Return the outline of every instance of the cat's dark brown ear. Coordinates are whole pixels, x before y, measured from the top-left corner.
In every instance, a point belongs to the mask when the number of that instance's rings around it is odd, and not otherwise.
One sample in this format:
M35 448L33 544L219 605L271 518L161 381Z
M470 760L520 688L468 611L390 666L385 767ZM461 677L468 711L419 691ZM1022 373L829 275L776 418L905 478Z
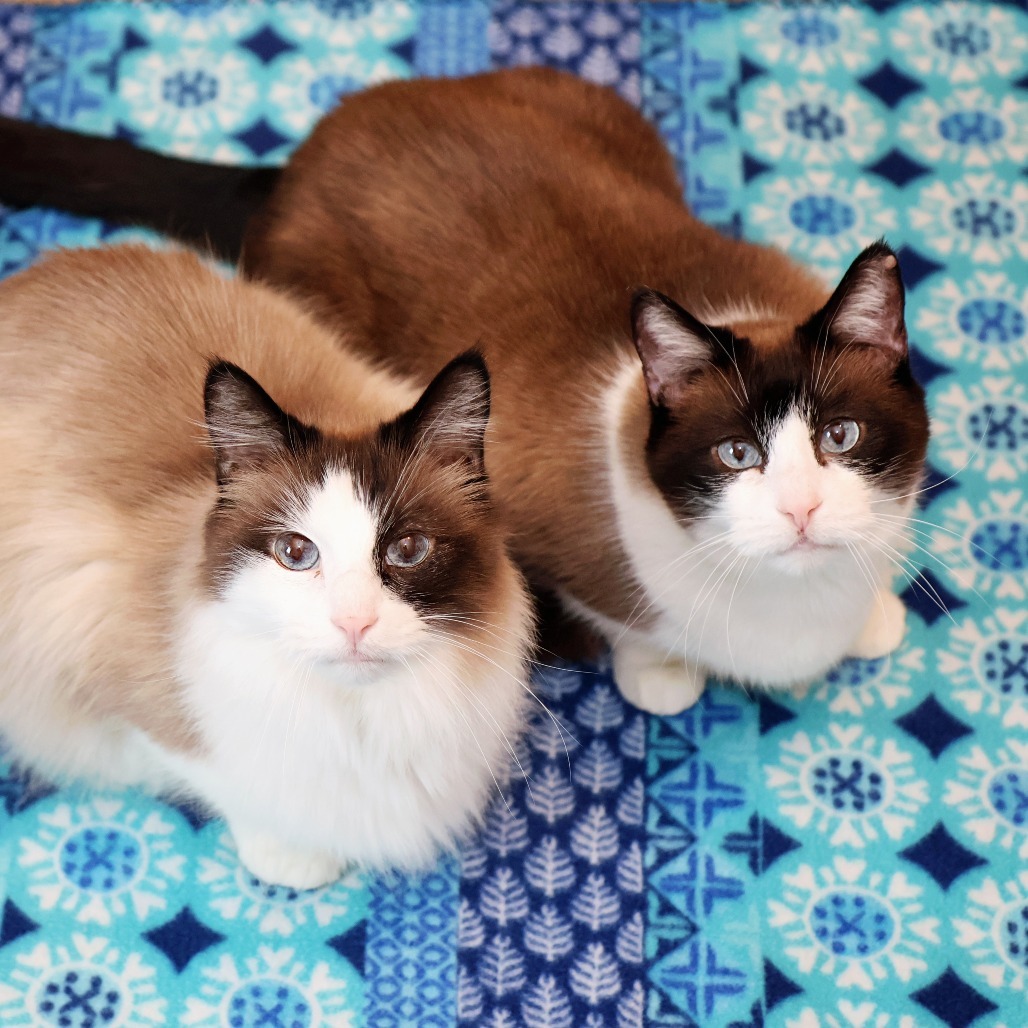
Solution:
M219 361L210 367L205 383L204 402L206 426L215 452L218 485L224 485L242 468L259 466L272 457L288 452L292 419L281 410L255 380L235 365Z
M645 380L651 401L655 406L673 407L681 401L684 390L691 378L711 361L713 355L711 330L668 297L654 290L644 290L634 296L631 313L634 344L641 360Z
M894 366L905 360L908 354L907 334L904 318L904 290L897 256L882 240L866 248L853 262L829 301L818 316L821 338L826 337L837 345L866 347L879 358Z
M413 446L428 452L444 463L468 462L478 475L484 473L484 445L490 410L490 378L483 358L476 351L469 351L453 360L442 369L426 389L416 405L403 418Z

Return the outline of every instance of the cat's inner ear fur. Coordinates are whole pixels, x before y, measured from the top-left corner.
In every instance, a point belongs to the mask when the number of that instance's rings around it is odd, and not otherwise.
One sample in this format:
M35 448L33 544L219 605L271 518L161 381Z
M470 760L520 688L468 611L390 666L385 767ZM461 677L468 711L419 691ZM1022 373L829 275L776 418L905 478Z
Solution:
M641 361L647 389L652 403L660 407L673 407L681 401L683 392L692 377L712 360L712 334L709 328L669 298L655 291L645 290L636 294L632 306L632 320L633 340Z
M465 462L472 466L475 474L484 474L484 455L485 437L490 411L490 379L484 360L477 352L469 351L453 360L442 369L428 386L415 406L402 418L414 448L445 464Z
M904 291L897 256L884 242L877 242L864 250L854 261L819 316L823 327L821 333L837 345L866 347L871 352L894 366L907 358L908 352L907 335L904 318Z
M212 364L207 374L204 397L206 427L215 453L218 485L223 485L242 469L259 467L273 457L284 455L290 451L291 420L274 402L256 381L238 367L226 362Z

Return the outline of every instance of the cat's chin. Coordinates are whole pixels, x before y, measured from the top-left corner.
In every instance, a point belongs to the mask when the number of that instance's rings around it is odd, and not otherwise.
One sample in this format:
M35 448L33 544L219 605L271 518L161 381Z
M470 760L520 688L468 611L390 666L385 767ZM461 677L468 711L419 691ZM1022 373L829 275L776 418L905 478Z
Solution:
M844 547L838 544L814 541L807 537L802 537L783 549L779 549L770 555L773 566L790 575L801 575L820 570L830 565L846 552Z
M362 655L334 655L321 658L318 663L326 676L342 684L360 686L373 683L400 666L399 661L390 657L377 655Z

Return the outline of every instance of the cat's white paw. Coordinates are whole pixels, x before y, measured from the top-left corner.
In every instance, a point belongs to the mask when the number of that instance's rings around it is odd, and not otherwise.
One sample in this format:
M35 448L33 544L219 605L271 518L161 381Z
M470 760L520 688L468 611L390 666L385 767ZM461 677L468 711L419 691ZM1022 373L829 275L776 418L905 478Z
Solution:
M894 651L901 643L905 632L906 610L901 600L894 593L882 591L878 594L873 603L863 630L851 649L850 656L866 659L873 659L882 657Z
M637 708L656 715L673 715L692 707L700 698L705 688L706 674L694 665L679 660L664 660L652 650L629 643L616 646L613 657L614 678L623 697Z
M283 886L299 890L315 889L336 881L344 871L344 865L334 857L323 853L293 849L272 836L262 833L248 834L234 833L240 860L247 870L267 884Z

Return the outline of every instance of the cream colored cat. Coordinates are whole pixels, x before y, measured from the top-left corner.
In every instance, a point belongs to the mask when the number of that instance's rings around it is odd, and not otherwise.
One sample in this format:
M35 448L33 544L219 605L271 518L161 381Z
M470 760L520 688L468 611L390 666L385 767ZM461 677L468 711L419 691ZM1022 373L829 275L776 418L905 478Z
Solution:
M270 882L309 888L332 880L348 865L420 866L472 825L508 761L527 698L524 657L532 636L528 602L491 505L481 457L489 406L488 376L480 359L470 354L452 361L422 394L352 357L290 302L264 287L223 279L190 254L121 249L61 253L0 285L0 736L18 760L59 781L71 778L189 794L226 817L247 868Z

